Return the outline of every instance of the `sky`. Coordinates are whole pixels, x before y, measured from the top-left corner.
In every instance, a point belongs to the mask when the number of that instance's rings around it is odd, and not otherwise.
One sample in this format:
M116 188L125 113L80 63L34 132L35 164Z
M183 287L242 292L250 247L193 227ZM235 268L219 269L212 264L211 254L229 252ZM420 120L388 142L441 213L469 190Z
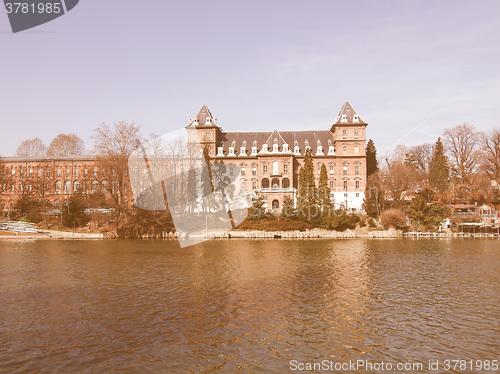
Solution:
M225 131L251 131L329 129L347 99L368 124L367 138L373 138L380 155L400 144L412 145L435 141L446 129L467 121L483 132L500 125L500 1L473 1L293 1L250 1L82 0L72 11L54 21L20 33L12 34L5 9L0 10L0 156L12 156L21 140L38 137L47 145L58 133L74 133L83 138L88 149L92 149L91 131L103 123L125 121L140 124L144 134L163 134L186 126L204 103Z

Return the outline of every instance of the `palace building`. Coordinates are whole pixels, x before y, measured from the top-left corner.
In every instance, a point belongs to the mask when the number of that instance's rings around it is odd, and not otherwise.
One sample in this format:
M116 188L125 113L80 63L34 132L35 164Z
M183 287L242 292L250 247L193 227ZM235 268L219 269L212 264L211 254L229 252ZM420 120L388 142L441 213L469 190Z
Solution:
M347 100L341 109L333 124L324 130L248 132L224 132L205 104L186 127L188 134L188 141L196 137L201 144L209 149L210 158L214 161L220 161L236 164L240 170L239 187L241 192L256 190L261 192L269 210L280 211L283 204L283 200L286 195L294 198L298 183L299 170L303 163L306 149L310 149L313 157L316 182L318 183L321 167L324 163L327 169L332 202L336 207L354 211L362 209L366 180L366 128L367 124Z
M295 199L300 168L303 164L305 151L310 148L313 158L316 182L318 183L321 167L324 163L327 169L332 202L336 207L354 211L362 209L366 180L366 123L350 104L346 101L332 125L323 130L246 132L226 132L220 127L208 108L204 105L186 127L188 140L195 139L209 150L211 162L220 161L237 165L240 173L237 181L239 193L251 194L255 190L262 194L268 209L277 212L281 210L285 195ZM50 205L60 209L74 192L89 194L100 192L109 193L113 190L115 181L109 180L111 174L105 173L95 156L73 156L71 157L51 158L47 157L33 158L6 157L1 159L0 210L5 213L14 208L15 202L23 195L30 194ZM125 202L131 206L134 201L131 187L129 183L125 187Z

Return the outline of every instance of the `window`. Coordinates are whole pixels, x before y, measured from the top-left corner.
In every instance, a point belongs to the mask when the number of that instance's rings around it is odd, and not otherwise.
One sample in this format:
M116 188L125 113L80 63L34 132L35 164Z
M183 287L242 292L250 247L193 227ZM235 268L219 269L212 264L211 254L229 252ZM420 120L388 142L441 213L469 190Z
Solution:
M272 181L272 190L275 191L279 191L280 185L279 179L277 178L273 178Z
M290 182L288 178L283 178L282 183L282 188L285 189L289 189L290 187Z
M246 188L245 181L241 181L241 192L245 192L246 190Z
M288 173L288 164L284 164L283 167L283 171L284 173Z
M20 169L20 176L23 177L24 175L24 169Z
M232 164L229 169L229 174L230 176L234 176L234 167Z
M356 193L356 197L359 197L360 196L359 193Z
M60 176L61 174L61 170L59 167L57 170L57 176Z
M321 172L321 166L322 165L318 164L318 174L322 173Z
M11 186L11 191L14 192L15 190L15 186L13 183Z
M334 172L334 166L332 165L330 165L330 174L333 174Z
M342 132L343 135L347 135L347 130L344 129Z
M274 210L278 210L279 208L279 201L276 199L272 201L272 209Z
M257 188L257 182L253 181L255 182L252 182L252 190L256 190Z
M59 181L57 181L55 185L55 189L57 194L60 194L62 190L62 183Z
M38 170L38 177L42 177L43 171L40 167Z
M253 176L257 175L257 167L252 167L252 175L255 175Z
M347 152L347 147L345 144L343 147L343 151L344 153Z
M79 175L79 168L75 168L75 176L78 177Z
M356 165L355 168L355 174L358 175L360 174L360 170L359 165Z
M21 183L19 186L19 191L23 191L23 186Z
M334 181L330 181L330 189L334 189L335 185Z
M29 176L32 177L33 175L33 170L31 167L29 170Z
M70 193L70 182L68 181L66 181L64 185L64 193L66 194Z
M343 185L344 183L344 189L347 190L348 188L348 182L346 181L344 181Z
M241 167L241 175L245 175L245 167Z
M92 193L96 193L98 190L98 183L97 181L93 181L92 184Z
M97 176L97 171L98 171L96 166L93 170L94 176Z
M359 146L355 146L355 152L358 153L359 153Z
M263 173L267 173L268 171L267 165L265 165L267 164L263 165Z
M357 129L355 129L354 132L355 135L359 135L359 130Z
M273 175L278 175L279 173L279 163L276 161L274 161L272 165L273 167Z
M359 189L360 187L360 182L358 181L356 181L355 186L356 184L356 189Z
M13 168L11 171L11 175L14 176L15 176L16 172L17 171Z
M74 192L78 192L80 188L80 185L79 181L75 181L74 184Z
M269 189L270 184L269 179L265 178L264 178L261 183L262 189L264 190Z
M66 171L66 176L69 176L70 174L70 168L67 168Z
M344 165L343 168L343 175L347 175L348 173L348 169L347 165Z
M88 169L86 168L84 168L84 175L88 175Z
M296 168L296 172L298 175L300 167L298 165Z
M46 176L49 177L50 177L50 169L47 169L46 172Z

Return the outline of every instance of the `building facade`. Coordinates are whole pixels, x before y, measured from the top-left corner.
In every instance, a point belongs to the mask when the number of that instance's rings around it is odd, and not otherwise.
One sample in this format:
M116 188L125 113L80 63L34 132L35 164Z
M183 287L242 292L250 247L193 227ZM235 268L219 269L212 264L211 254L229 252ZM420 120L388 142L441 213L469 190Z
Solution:
M188 134L188 142L195 140L209 149L209 154L212 161L221 161L238 165L240 172L238 183L239 193L258 191L262 193L267 208L274 211L280 211L283 205L284 196L295 197L298 186L299 171L304 162L305 149L310 149L313 157L315 179L317 184L322 164L326 166L332 202L336 207L354 211L362 209L366 180L366 124L348 101L342 107L333 124L325 130L250 132L224 132L205 104L186 127Z
M268 209L277 212L281 210L285 195L295 199L298 186L299 171L304 162L304 155L307 149L311 150L313 158L315 179L317 184L322 164L326 166L332 202L336 207L354 211L362 209L366 180L366 128L367 124L347 101L342 107L333 124L326 130L247 132L225 132L217 123L208 108L204 105L186 127L188 142L195 140L208 149L211 162L219 161L237 165L239 172L236 189L243 194L258 191L262 194ZM74 192L89 194L101 192L105 194L111 193L115 182L110 174L106 172L95 156L74 156L72 157L51 158L45 157L28 159L13 157L2 158L0 174L0 210L5 213L12 209L19 198L28 194L56 208L63 206ZM134 200L129 181L125 187L125 202L131 206Z

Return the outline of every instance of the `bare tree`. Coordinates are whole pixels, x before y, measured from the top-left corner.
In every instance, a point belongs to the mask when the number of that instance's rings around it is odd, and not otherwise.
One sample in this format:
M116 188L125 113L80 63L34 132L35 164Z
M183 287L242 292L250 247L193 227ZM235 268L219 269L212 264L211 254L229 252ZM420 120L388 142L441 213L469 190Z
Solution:
M491 179L496 181L498 186L500 183L500 128L495 128L483 135L482 140L482 149L483 153L482 162L482 169L489 175Z
M481 137L481 133L476 131L474 126L467 123L463 123L452 128L444 131L444 139L445 147L449 156L450 165L452 170L452 174L458 179L462 181L467 181L470 176L476 172L479 160L480 160L480 153L479 149Z
M414 169L422 177L428 176L429 172L429 167L432 160L433 154L433 144L429 143L422 144L410 147L405 155L405 163Z
M133 122L129 124L122 121L115 124L111 127L104 123L99 127L93 131L92 139L94 140L94 150L101 168L103 180L109 183L108 187L113 199L119 215L126 207L125 197L127 192L130 187L130 182L128 172L128 159L132 152L140 146L142 139L140 127Z
M39 138L30 139L22 141L16 150L15 155L19 157L41 157L46 155L47 148Z
M84 142L81 138L74 134L59 134L51 142L47 151L48 156L62 157L67 156L82 155L85 150Z

